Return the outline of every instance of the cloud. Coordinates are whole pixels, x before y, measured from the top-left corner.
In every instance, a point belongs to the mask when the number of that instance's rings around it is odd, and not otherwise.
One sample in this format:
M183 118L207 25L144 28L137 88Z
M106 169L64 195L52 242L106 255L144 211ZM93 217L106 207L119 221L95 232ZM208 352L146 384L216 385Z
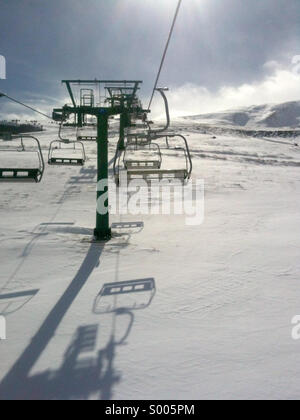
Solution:
M4 97L0 99L0 120L6 120L8 121L17 119L22 121L31 120L36 120L44 122L49 122L49 119L24 107L21 105L11 101ZM28 92L29 99L20 100L19 98L14 98L33 108L51 117L54 108L58 108L71 101L66 96L62 96L59 98L53 98L50 96L42 96L39 94L29 94Z
M236 86L225 85L214 92L205 87L190 83L186 83L178 87L172 88L167 94L172 118L173 117L203 114L256 105L281 103L291 101L300 101L300 75L299 60L292 61L292 64L288 67L275 61L268 61L263 67L265 75L260 81L250 83L246 83ZM5 100L5 104L0 104L0 119L44 119L20 106ZM31 100L25 101L27 104L51 116L53 107L58 107L70 101L66 96L62 96L56 99L51 97L43 97L39 95L34 95ZM164 109L162 100L157 93L151 107L152 111L149 118L156 119L164 118ZM149 98L143 98L143 103L145 107L148 103Z
M296 63L288 68L281 65L273 61L264 64L265 73L265 77L260 81L255 82L238 86L224 86L214 93L204 87L189 83L173 89L169 91L168 96L171 114L173 117L180 116L194 115L221 111L254 105L281 103L291 101L300 101L300 70ZM157 97L153 105L152 118L156 118L162 115L163 109Z

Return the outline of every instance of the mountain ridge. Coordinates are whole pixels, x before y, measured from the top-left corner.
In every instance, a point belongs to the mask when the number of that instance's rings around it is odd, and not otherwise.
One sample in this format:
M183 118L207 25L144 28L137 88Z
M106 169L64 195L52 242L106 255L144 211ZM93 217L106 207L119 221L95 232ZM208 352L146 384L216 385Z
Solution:
M271 128L275 129L280 128L300 128L300 101L291 101L278 104L252 105L254 106L237 108L214 113L201 114L189 116L184 118L207 124L231 127L258 128Z

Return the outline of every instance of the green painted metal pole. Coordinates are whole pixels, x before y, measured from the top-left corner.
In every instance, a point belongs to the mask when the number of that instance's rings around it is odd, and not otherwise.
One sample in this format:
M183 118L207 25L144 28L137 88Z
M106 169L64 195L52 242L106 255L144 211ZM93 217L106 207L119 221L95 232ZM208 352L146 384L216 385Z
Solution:
M122 112L120 116L120 129L119 136L120 140L119 145L119 150L125 150L125 141L124 143L125 137L125 128L130 127L131 121L130 116L128 112Z
M78 115L78 127L82 127L83 125L83 114L79 112Z
M96 240L109 240L111 237L111 230L109 224L109 211L108 188L108 115L106 112L99 114L97 118L98 121L97 150L97 203L96 226L94 234Z
M63 81L63 83L66 83L67 89L69 94L71 98L72 103L74 108L76 108L76 101L75 101L71 86L70 87L70 82L68 81Z
M124 141L125 137L125 132L126 120L126 115L125 113L121 113L120 116L120 120L119 137L119 150L123 150L125 149L125 145Z

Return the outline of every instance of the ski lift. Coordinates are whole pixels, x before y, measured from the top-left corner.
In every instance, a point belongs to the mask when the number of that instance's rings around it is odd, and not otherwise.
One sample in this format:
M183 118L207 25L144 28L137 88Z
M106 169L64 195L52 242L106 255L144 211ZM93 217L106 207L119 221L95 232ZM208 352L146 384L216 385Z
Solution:
M168 131L167 131L170 125L170 117L168 101L165 92L168 91L168 88L155 88L161 95L163 99L165 107L166 119L166 123L162 128L156 129L152 129L149 121L145 120L144 122L144 126L141 130L135 131L130 130L127 134L127 142L130 144L142 145L149 144L153 140L158 139L167 135Z
M86 160L86 156L84 147L83 143L77 141L61 140L57 140L50 143L50 146L48 156L48 165L83 166ZM71 145L71 147L64 147L64 145ZM79 153L80 157L77 157Z
M62 122L59 129L59 140L51 141L48 154L48 164L51 165L79 166L84 166L86 159L85 149L83 143L79 141L70 141L72 140L62 138L61 134ZM66 145L72 146L67 148Z
M183 141L183 145L179 147L175 147L173 150L181 152L184 158L185 164L183 167L174 169L167 169L146 167L144 168L127 168L127 175L128 181L135 179L153 180L172 179L177 179L184 183L190 179L192 171L193 166L190 152L187 140L183 135L179 134L168 134L167 139L172 138L179 137ZM168 149L172 149L168 141Z
M151 129L150 124L147 131L135 132L127 134L127 146L125 147L124 166L127 171L128 182L134 179L154 180L171 179L180 179L183 183L190 178L192 171L192 161L187 140L183 135L168 131L170 123L170 116L168 102L165 92L168 88L157 88L156 90L160 93L164 100L166 116L166 123L164 127L156 130ZM130 161L126 155L131 147L136 148L150 146L154 140L165 139L168 149L172 149L168 139L178 137L184 142L182 146L174 148L174 150L182 152L185 160L185 164L183 167L174 169L161 169L161 160L158 166L157 163L142 161ZM117 149L114 162L114 173L117 186L119 183L120 161L121 155L119 155ZM161 157L161 148L157 145L159 147L160 159Z
M88 127L88 129L79 128L78 126L76 137L77 137L77 141L86 142L96 142L97 140L97 135L95 135L95 131Z
M97 140L97 136L87 135L78 135L77 138L78 141L85 142L96 142Z
M127 171L127 176L128 182L135 179L143 179L147 181L167 179L177 179L184 183L190 179L192 171L192 161L187 139L181 134L170 134L168 136L168 150L173 150L180 153L184 159L184 164L181 168L171 169L161 168L162 162L162 150L157 144L152 142L145 146L127 145L125 149L124 160L124 167ZM131 149L136 150L146 150L146 146L151 147L151 145L155 145L158 147L159 159L153 160L130 160L128 154ZM114 172L116 184L119 185L120 177L120 156L114 162ZM170 146L169 138L179 137L182 140L183 144L178 147L171 148Z
M159 145L155 143L150 144L145 146L138 146L127 145L125 148L124 156L123 160L125 169L127 170L143 168L148 169L160 169L162 162L162 158L161 151ZM131 159L127 156L131 152L134 156L134 154L143 155L151 153L150 159ZM156 154L153 156L153 152Z
M0 151L2 157L7 152L6 159L7 160L12 162L4 166L0 162L0 182L33 182L37 183L41 182L44 172L45 167L44 160L39 140L31 135L22 135L0 134L0 140L5 141L4 148L1 144ZM17 160L18 162L20 158L28 157L30 156L35 158L33 159L38 162L33 165L31 158L26 167L24 160L22 166L15 165ZM13 144L17 141L17 145Z
M106 314L115 312L120 313L124 312L124 311L139 310L149 307L156 293L156 287L154 278L146 278L137 280L125 281L113 283L105 283L94 302L93 312L96 314Z
M92 107L94 106L95 99L94 96L94 90L92 89L81 89L80 92L80 104L81 106Z

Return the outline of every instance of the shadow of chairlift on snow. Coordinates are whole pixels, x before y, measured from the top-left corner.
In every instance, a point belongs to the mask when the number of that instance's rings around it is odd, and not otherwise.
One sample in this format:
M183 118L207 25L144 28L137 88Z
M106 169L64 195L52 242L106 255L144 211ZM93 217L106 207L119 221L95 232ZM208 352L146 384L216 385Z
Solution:
M93 313L98 314L103 314L112 313L120 311L129 311L143 309L147 308L151 303L156 293L155 282L153 278L146 279L143 279L113 283L109 283L105 284L97 297L96 297L93 308Z
M51 222L47 223L41 223L40 226L72 226L76 223L72 222Z
M92 244L74 279L52 309L24 351L3 379L0 385L0 400L26 400L87 399L94 397L104 400L113 399L113 387L121 381L121 374L116 371L114 364L117 346L124 345L131 331L134 321L133 309L142 309L150 305L155 293L155 286L154 279L146 279L126 282L105 284L94 302L94 310L98 313L113 313L112 326L110 337L105 347L97 352L95 357L98 326L82 326L77 329L75 336L64 354L61 366L56 370L49 369L33 375L29 374L49 344L61 322L93 271L100 263L100 257L104 248ZM126 329L122 336L117 338L117 332L116 328L120 319L124 320L128 317ZM143 297L142 301L138 301L137 297ZM108 300L113 299L113 304ZM27 297L31 297L28 291ZM131 299L126 301L126 297Z
M127 235L137 234L143 231L144 227L144 223L142 222L119 222L117 223L113 223L111 227L112 230L115 235L120 235L129 234Z
M87 400L92 397L102 400L112 400L114 386L121 382L122 376L115 368L116 348L126 344L134 323L133 309L142 309L149 306L155 294L155 283L153 278L125 282L111 283L104 285L94 304L94 313L99 314L113 313L111 334L106 346L102 349L95 353L97 344L98 325L81 326L77 330L73 339L64 354L61 366L56 370L47 370L27 378L25 382L26 388L24 398L32 400ZM148 295L142 304L133 303L128 297L139 294L146 294ZM124 331L117 339L117 326L122 317L126 322ZM115 300L113 305L106 301L107 298Z
M95 353L97 343L98 325L79 326L63 356L62 362L57 370L46 370L29 377L26 380L23 398L27 400L87 400L91 397L103 400L110 400L113 396L113 386L120 382L121 377L116 371L113 365L115 354L115 346L118 344L111 338L105 348ZM127 337L128 329L125 333Z
M84 184L95 184L97 175L97 170L95 166L92 165L88 167L82 167L80 170L79 175L73 176L72 176L68 182L68 184L77 184L75 185Z
M100 247L92 244L89 249L86 256L74 278L65 291L51 310L36 333L31 339L23 352L2 380L0 384L0 400L23 400L41 398L49 399L53 382L54 384L54 394L53 398L60 398L60 394L64 395L63 390L56 387L57 382L52 379L55 372L48 370L40 375L34 376L30 376L31 371L40 358L54 336L62 320L70 308L96 267L100 266L100 260L104 247ZM84 399L85 390L81 389L81 394ZM36 380L39 380L39 385L35 389ZM65 358L69 360L69 352ZM68 380L64 376L61 380ZM71 390L68 395L71 399Z
M113 223L112 225L112 229L116 229L114 230L121 229L139 229L144 227L144 223L142 222L120 222L118 223Z
M93 229L79 226L75 226L75 223L49 223L40 225L48 228L48 233L51 232L66 234L85 235L89 237L93 237ZM130 235L139 233L143 230L144 226L144 222L127 222L123 223L114 223L111 227L114 232L114 236Z
M35 289L37 290L33 290L11 293L9 293L0 295L0 315L5 316L7 316L18 311L24 307L28 302L34 298L39 291L39 289Z

